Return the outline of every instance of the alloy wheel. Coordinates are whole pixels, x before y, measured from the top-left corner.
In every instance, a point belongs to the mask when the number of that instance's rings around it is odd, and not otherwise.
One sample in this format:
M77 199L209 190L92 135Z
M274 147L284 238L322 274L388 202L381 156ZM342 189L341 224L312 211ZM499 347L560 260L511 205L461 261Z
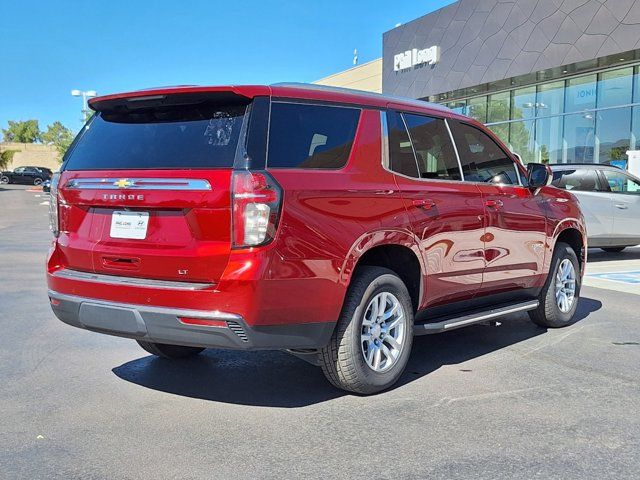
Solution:
M565 258L559 265L556 275L555 289L556 301L558 307L562 313L568 313L573 307L575 301L576 285L576 272L573 264L570 260Z
M400 357L406 341L406 317L401 303L394 294L387 292L381 292L374 296L367 306L362 323L361 334L361 348L365 361L370 368L377 372L383 372L389 370L397 361Z

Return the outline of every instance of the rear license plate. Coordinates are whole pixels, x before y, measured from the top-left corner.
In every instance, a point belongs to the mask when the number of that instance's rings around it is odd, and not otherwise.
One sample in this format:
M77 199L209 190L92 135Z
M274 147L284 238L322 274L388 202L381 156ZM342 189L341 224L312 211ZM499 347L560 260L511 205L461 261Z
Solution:
M145 239L147 231L149 216L149 212L119 211L114 211L112 216L110 232L110 237L115 238L140 239Z

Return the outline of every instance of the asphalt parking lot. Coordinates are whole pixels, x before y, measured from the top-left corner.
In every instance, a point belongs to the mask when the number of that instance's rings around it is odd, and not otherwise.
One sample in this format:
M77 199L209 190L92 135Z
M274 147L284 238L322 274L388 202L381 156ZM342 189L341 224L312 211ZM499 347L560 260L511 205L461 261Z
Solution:
M509 318L499 327L477 326L440 335L417 338L408 370L397 388L370 398L348 395L331 387L318 369L284 353L208 351L200 357L173 363L149 356L132 341L75 329L58 322L49 309L43 270L49 239L46 198L21 186L0 186L0 279L0 385L0 479L388 478L514 478L531 479L638 478L640 455L640 248L614 255L593 251L576 323L566 329L545 331L529 322L525 314Z

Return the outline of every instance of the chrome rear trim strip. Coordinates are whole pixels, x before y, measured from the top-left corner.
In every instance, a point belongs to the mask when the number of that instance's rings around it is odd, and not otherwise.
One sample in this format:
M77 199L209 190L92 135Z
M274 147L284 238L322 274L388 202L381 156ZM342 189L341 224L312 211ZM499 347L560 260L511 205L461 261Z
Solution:
M210 191L212 188L209 181L202 179L168 178L76 178L68 181L64 188L68 189L109 190L171 190L194 191Z
M80 281L125 286L179 290L185 290L190 291L201 290L213 287L216 284L208 283L203 283L159 280L111 275L84 272L68 269L62 269L53 273L54 277Z
M144 312L171 315L178 317L198 318L228 321L243 321L242 316L235 314L216 310L210 311L200 310L180 309L174 308L122 303L99 299L63 294L52 290L48 290L48 297L56 300L72 302L76 304L80 304L86 302L96 305L102 305L110 307L126 308Z

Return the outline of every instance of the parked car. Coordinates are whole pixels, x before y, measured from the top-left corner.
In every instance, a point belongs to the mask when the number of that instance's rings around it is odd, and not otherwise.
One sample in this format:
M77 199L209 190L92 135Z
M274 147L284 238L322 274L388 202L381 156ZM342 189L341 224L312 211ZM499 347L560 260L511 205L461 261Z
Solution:
M534 322L547 328L568 326L576 311L585 261L585 230L578 204L572 193L550 187L551 171L544 165L530 164L526 171L500 141L480 123L434 104L317 86L277 85L236 87L179 87L98 97L89 103L97 114L81 132L52 182L51 226L56 238L48 255L47 278L51 307L60 320L76 327L134 339L149 353L173 359L196 355L205 348L284 349L321 367L333 386L368 395L394 385L406 367L414 335L439 333L527 310Z
M50 170L31 166L22 166L24 167L19 167L13 170L13 172L5 171L0 173L0 184L6 184L13 183L18 184L41 185L43 181L51 179L52 174Z
M617 167L603 164L563 164L551 166L553 173L553 185L571 192L579 199L586 222L589 247L598 247L607 252L620 252L627 247L640 244L640 179Z

